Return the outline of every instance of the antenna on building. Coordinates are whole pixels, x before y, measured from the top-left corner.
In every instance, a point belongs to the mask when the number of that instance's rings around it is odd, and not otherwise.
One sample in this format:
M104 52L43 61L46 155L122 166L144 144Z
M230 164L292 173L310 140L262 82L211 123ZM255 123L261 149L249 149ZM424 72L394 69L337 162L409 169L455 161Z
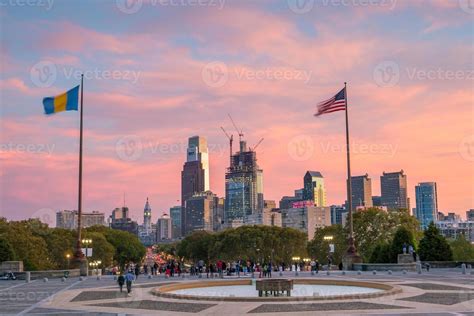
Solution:
M125 197L125 191L123 194L123 207L127 206L126 205L126 203L125 200L126 202Z
M221 128L222 130L229 140L230 150L230 164L229 166L233 165L232 164L232 152L233 154L232 147L233 141L233 137L232 133L229 137L229 135L221 125Z

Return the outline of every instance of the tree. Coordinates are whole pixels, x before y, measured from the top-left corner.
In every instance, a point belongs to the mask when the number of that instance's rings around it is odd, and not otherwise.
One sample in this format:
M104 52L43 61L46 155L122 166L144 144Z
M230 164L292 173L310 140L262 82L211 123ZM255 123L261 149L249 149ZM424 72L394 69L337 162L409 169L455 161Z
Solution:
M370 263L390 263L392 262L391 257L391 246L389 243L385 242L380 242L375 246L370 258Z
M369 208L364 210L358 211L353 214L354 232L356 247L359 253L365 261L369 261L376 245L392 240L393 237L397 229L402 226L407 228L414 236L418 236L418 229L419 225L418 221L405 210L391 211L387 212L377 208ZM348 230L348 223L346 226L346 230Z
M314 237L308 244L308 253L311 257L316 259L321 262L327 262L327 257L329 253L329 244L334 244L335 252L332 254L333 262L337 264L342 261L342 256L346 253L348 246L348 242L346 237L346 233L341 225L334 225L316 229ZM326 236L333 236L331 241L323 239Z
M462 233L461 235L460 233L456 239L451 241L450 244L453 254L453 260L458 261L470 261L474 260L474 245L469 242Z
M74 252L75 242L75 232L70 230L58 228L49 229L43 236L44 241L45 240L50 258L54 269L64 269L68 268L68 258L66 257L68 254L72 256Z
M15 259L15 253L13 248L11 244L2 236L0 238L0 262L7 261L11 261Z
M422 238L419 244L419 250L420 260L425 261L451 261L453 258L453 254L450 246L446 239L440 234L439 230L432 221L426 230L425 230Z
M404 226L400 226L396 231L390 246L390 260L389 262L393 263L397 263L398 259L398 254L402 254L404 245L406 246L408 251L408 246L410 245L416 248L415 241L414 237L412 232Z
M124 269L125 265L131 262L140 263L146 252L146 249L141 243L137 236L125 231L110 229L105 230L105 237L108 242L115 248L114 259L122 270Z
M95 261L101 261L101 265L105 267L113 265L113 260L115 252L114 246L110 243L109 243L103 234L98 232L88 232L84 234L84 238L87 238L92 240L91 246L93 250L90 260Z

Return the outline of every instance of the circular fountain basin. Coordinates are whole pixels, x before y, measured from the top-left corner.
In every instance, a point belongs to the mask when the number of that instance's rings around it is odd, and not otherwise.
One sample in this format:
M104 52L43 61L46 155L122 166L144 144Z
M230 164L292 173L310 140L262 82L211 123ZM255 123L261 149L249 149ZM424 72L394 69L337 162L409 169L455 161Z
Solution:
M401 289L395 286L386 284L369 282L350 281L323 279L314 280L310 279L293 279L294 286L290 297L286 296L269 296L259 297L254 281L250 280L231 280L183 282L165 285L154 289L152 293L156 295L169 298L199 300L249 301L280 301L323 300L346 299L357 299L370 298L393 294L401 292Z

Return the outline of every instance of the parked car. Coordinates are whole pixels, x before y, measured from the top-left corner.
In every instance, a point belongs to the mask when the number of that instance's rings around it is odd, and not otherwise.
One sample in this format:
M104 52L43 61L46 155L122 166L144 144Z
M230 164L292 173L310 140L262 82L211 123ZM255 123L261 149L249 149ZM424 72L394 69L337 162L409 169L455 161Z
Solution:
M0 280L15 280L17 279L14 273L12 272L5 272L1 277L0 275Z

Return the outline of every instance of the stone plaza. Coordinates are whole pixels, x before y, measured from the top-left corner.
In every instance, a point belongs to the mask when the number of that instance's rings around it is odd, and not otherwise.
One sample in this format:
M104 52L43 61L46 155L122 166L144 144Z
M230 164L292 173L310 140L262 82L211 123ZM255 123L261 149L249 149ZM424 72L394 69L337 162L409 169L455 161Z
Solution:
M464 275L460 269L434 269L420 273L407 271L399 272L350 272L332 271L328 274L324 271L314 276L307 272L300 272L298 276L291 272L285 272L281 277L295 280L310 279L334 281L371 282L391 285L399 290L392 294L383 296L366 298L331 299L280 301L265 300L233 302L217 298L213 299L179 299L155 296L152 291L162 286L187 282L204 283L209 281L204 273L201 278L187 275L183 278L166 278L162 275L150 277L141 274L134 283L131 295L127 296L126 292L121 293L113 276L61 279L57 278L46 280L42 279L34 280L29 283L20 280L14 281L1 281L0 285L1 315L168 315L242 315L246 314L313 315L320 313L331 315L431 315L439 316L450 315L474 315L474 275L469 271ZM224 277L225 280L251 279L251 275L238 277Z

